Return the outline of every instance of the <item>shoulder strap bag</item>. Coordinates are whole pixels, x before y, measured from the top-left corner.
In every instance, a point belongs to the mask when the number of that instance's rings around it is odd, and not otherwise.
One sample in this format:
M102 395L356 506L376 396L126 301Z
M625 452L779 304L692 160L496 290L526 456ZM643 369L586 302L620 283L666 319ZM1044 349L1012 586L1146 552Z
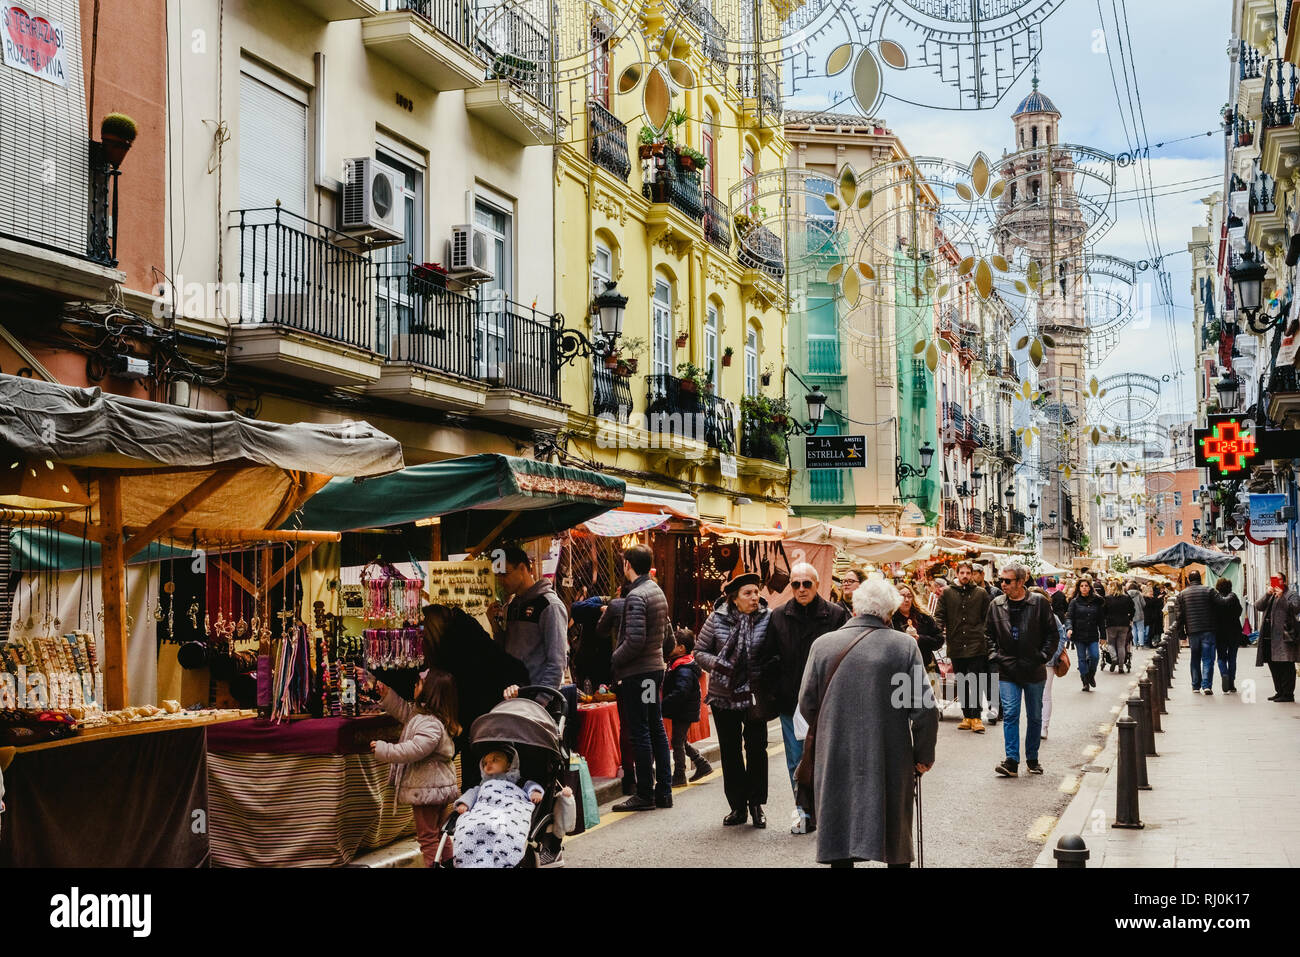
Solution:
M801 757L795 769L795 778L800 794L800 805L806 811L811 811L811 801L804 803L803 793L811 795L813 784L816 754L816 732L824 702L830 686L841 663L863 638L879 629L872 628L865 631L850 643L834 662L827 676L827 680L819 698L818 711L808 723L808 728Z

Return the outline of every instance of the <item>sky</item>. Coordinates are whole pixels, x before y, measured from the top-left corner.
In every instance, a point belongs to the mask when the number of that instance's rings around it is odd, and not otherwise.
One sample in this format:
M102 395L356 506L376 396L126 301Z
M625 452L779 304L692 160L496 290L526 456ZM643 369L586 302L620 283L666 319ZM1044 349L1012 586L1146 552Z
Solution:
M1150 150L1150 180L1163 195L1154 198L1158 236L1147 235L1135 201L1117 202L1112 208L1114 223L1094 250L1134 261L1151 259L1153 246L1164 255L1174 302L1172 327L1167 309L1158 301L1153 270L1139 274L1137 316L1123 333L1118 347L1094 373L1101 377L1124 372L1141 372L1163 379L1159 411L1191 413L1195 410L1192 323L1191 258L1186 249L1194 226L1205 224L1206 208L1200 200L1220 187L1216 182L1186 182L1224 174L1224 142L1218 115L1229 91L1229 62L1226 51L1231 32L1231 0L1128 0L1129 37ZM1062 112L1060 140L1118 155L1131 148L1120 119L1106 45L1120 70L1117 40L1101 32L1100 2L1110 24L1112 0L1064 0L1043 25L1038 86ZM944 157L966 163L980 149L993 159L1012 146L1011 112L1032 87L1028 70L991 110L961 111L930 109L885 98L877 112L913 155ZM827 108L832 93L808 84L785 103L788 109ZM1115 189L1120 198L1138 186L1135 166L1118 169ZM1118 80L1120 92L1128 103L1122 78Z

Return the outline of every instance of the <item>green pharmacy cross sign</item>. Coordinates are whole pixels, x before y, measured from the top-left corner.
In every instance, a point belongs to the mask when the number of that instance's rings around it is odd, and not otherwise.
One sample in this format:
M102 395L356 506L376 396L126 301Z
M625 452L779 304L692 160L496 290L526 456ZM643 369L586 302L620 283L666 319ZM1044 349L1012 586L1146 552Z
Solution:
M1242 477L1252 467L1260 452L1254 432L1243 428L1237 416L1208 416L1207 429L1194 429L1195 447L1195 465L1209 469L1212 480Z

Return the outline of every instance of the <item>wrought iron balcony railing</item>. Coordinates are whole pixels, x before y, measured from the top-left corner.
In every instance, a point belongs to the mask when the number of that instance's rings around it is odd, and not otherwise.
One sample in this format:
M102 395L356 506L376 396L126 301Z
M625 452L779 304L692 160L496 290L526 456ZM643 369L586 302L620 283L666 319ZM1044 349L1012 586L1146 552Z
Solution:
M838 375L842 372L840 343L837 336L821 334L807 336L808 361L807 370L809 374L824 375Z
M763 118L780 119L783 102L780 78L774 66L760 61L756 53L741 53L738 57L737 88L742 98L757 101L760 114Z
M704 195L704 209L703 226L706 239L715 246L725 252L729 252L731 244L731 220L729 208L720 198L706 191Z
M784 429L766 420L759 419L747 414L742 414L741 421L740 454L748 457L757 458L783 465L787 460L787 444Z
M652 202L669 204L697 222L702 222L705 215L704 195L701 185L699 172L682 169L677 152L670 147L664 150L666 165L655 170L657 179L643 183L643 195Z
M92 140L89 144L89 203L86 257L99 264L110 267L117 266L117 181L120 174L105 158L102 144Z
M1240 40L1239 67L1240 80L1245 81L1262 77L1264 58L1262 54L1243 40ZM1288 16L1290 6L1288 2Z
M602 360L598 357L593 365L593 389L592 412L595 417L613 417L616 421L627 423L633 402L629 377L615 374L612 370L606 369Z
M487 64L487 79L505 79L546 108L552 107L554 92L550 79L551 41L544 24L519 9L500 5L476 29L478 48Z
M736 259L746 268L760 270L778 282L784 281L785 273L785 262L782 241L774 232L762 225L753 225L741 236Z
M701 441L711 447L727 453L734 453L736 447L734 407L728 402L710 394L684 389L680 378L667 374L647 375L647 431Z
M928 390L928 370L923 359L912 359L912 382L913 394L923 400Z
M1276 184L1269 175L1261 171L1258 175L1255 183L1250 187L1249 198L1249 211L1252 215L1258 213L1264 214L1276 212Z
M1297 113L1295 98L1297 86L1300 81L1295 66L1287 61L1281 60L1270 60L1266 63L1264 86L1261 103L1261 110L1264 127L1271 128L1291 125Z
M467 48L471 46L473 33L471 21L473 17L474 7L473 0L394 0L393 9L409 10L423 19L444 35Z
M1269 379L1267 390L1269 394L1290 393L1300 392L1300 379L1294 366L1273 369Z
M626 181L632 167L629 151L626 126L601 104L591 99L587 105L589 158L597 165Z
M276 207L236 211L239 249L240 315L241 323L267 323L287 327L369 351L374 351L373 293L371 263L367 256L355 251L350 237Z

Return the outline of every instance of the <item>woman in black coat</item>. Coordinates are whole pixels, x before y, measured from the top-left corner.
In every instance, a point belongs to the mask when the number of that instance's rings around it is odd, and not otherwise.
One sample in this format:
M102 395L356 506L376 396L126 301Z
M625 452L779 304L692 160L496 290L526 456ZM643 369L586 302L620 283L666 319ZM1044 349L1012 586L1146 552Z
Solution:
M1119 667L1131 672L1131 651L1129 638L1136 609L1132 598L1125 592L1121 583L1114 582L1104 600L1106 635L1113 654L1110 670L1113 674Z
M1225 606L1216 610L1217 620L1215 640L1223 693L1232 693L1236 691L1235 684L1236 662L1237 654L1244 641L1242 626L1243 607L1239 598L1232 590L1231 584L1225 577L1216 582L1216 590L1228 600Z
M894 614L892 621L892 628L908 634L916 639L927 671L932 672L936 670L934 655L943 645L944 637L935 619L924 611L916 604L914 593L909 585L900 583L896 588L902 597L902 602Z
M1075 587L1075 593L1067 608L1067 637L1075 644L1078 657L1078 665L1085 692L1096 686L1095 675L1098 666L1100 641L1104 638L1105 618L1104 604L1102 598L1094 593L1092 580L1080 578Z

